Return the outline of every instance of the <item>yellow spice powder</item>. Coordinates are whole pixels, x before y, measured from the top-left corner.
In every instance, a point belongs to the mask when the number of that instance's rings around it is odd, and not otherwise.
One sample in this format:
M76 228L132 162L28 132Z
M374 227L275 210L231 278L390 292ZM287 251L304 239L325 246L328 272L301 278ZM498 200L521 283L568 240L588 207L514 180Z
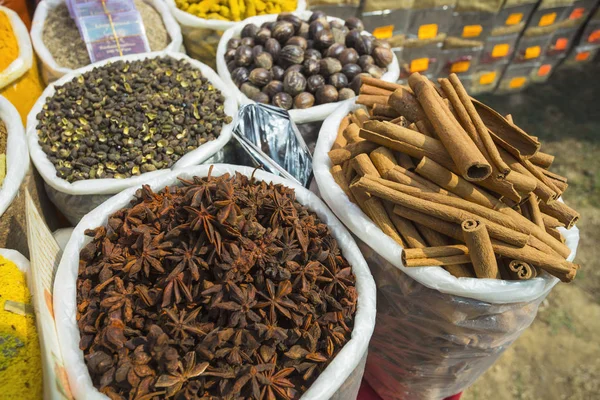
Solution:
M17 39L13 31L11 22L6 14L0 11L0 72L5 70L18 56L19 50Z
M30 304L31 297L25 281L25 276L14 263L0 256L0 392L0 399L42 399L42 371L40 350L34 316L29 314L24 316L5 310L5 305L7 300L21 303Z
M31 67L23 76L2 89L0 89L0 94L13 104L19 113L23 124L26 125L27 116L36 101L42 94L44 86L40 77L35 56Z

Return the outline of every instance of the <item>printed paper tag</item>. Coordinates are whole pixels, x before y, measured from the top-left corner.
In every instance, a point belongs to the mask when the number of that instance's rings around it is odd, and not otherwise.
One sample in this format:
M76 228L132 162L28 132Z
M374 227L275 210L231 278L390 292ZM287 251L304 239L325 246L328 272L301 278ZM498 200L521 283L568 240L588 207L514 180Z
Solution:
M388 39L392 37L393 35L394 25L388 25L386 26L382 26L378 27L373 30L373 36L374 36L379 39Z
M578 61L585 61L589 58L590 54L590 51L586 51L584 52L578 53L575 58Z
M549 74L552 68L552 65L550 64L545 64L541 66L540 67L538 70L538 76L543 77Z
M584 15L586 9L583 7L579 7L574 9L573 10L569 16L569 19L572 20L580 18Z
M458 61L460 62L453 63L450 70L451 73L463 73L468 71L470 67L470 61Z
M492 52L492 57L496 58L501 57L503 57L507 55L510 49L510 45L506 43L502 44L498 44L493 47Z
M539 57L541 52L541 47L539 46L534 46L526 48L524 58L527 59L531 59Z
M569 42L567 38L558 38L556 41L555 46L555 50L565 50L567 47Z
M513 89L522 87L525 83L526 83L527 79L526 77L516 77L512 78L509 84L509 87Z
M540 26L541 27L550 25L554 23L556 19L557 15L556 13L549 13L551 14L546 14L542 16L539 22L538 26Z
M466 25L468 26L464 26L463 30L462 37L469 38L477 37L481 34L482 30L483 29L481 25Z
M593 43L600 40L600 29L593 31L588 37L588 41L589 43Z
M424 24L426 25L421 25L418 30L418 38L421 39L428 39L433 38L437 36L438 29L438 25L436 24Z
M522 21L523 15L522 13L511 13L507 18L504 24L510 26L519 24Z
M418 58L420 59L415 59L411 61L410 67L410 71L411 73L418 72L422 72L427 70L429 65L429 59L427 58Z
M486 73L485 73L481 75L479 79L479 83L482 85L487 85L492 83L495 81L497 73L494 71Z

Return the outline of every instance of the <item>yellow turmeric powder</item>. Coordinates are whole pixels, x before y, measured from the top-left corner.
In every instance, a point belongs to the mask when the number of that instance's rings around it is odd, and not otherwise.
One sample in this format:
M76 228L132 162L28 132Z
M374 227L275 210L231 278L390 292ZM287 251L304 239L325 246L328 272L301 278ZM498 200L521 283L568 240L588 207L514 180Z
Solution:
M4 71L19 55L19 48L16 36L13 31L11 23L8 17L5 13L0 11L0 72Z
M0 90L0 94L12 103L20 114L23 124L26 125L27 116L37 99L41 96L44 86L40 77L37 65L37 61L34 56L32 67L22 76L15 81Z
M25 315L6 310L7 304L13 302L27 305L24 310L31 308L30 301L31 297L25 281L25 276L14 263L0 256L0 316L0 397L4 399L42 399L42 371L40 350L34 316L29 309Z
M249 17L273 13L288 12L295 11L297 7L297 0L201 0L196 2L188 0L175 0L177 7L182 10L201 18L235 21L240 21Z

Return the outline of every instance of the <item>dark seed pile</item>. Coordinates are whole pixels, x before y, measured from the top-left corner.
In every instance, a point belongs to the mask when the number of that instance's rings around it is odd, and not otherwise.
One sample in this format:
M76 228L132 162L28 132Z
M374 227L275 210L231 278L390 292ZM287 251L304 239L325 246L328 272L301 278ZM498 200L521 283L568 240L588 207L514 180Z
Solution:
M71 182L87 179L108 178L125 178L143 173L170 167L185 154L218 137L224 124L230 123L232 119L224 113L224 96L201 73L187 62L168 57L127 62L119 61L96 68L57 88L55 94L47 99L42 111L38 115L38 132L40 145L56 168L57 176Z
M77 295L77 318L85 360L95 386L112 399L151 398L202 399L297 399L304 393L350 338L357 304L355 277L328 228L317 216L295 200L294 190L283 186L257 182L240 174L233 176L197 178L155 193L147 187L139 190L131 205L111 215L106 226L86 233L94 239L81 251Z

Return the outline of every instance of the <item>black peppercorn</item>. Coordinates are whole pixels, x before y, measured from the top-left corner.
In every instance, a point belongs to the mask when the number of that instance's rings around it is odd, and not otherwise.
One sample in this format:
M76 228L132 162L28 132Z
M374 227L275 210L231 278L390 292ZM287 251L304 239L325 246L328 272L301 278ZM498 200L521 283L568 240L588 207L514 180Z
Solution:
M250 72L249 77L250 82L258 87L262 87L268 83L273 79L273 75L271 71L264 68L256 68Z
M345 47L343 44L335 43L328 47L324 54L325 57L329 57L338 58L345 49Z
M305 90L307 82L305 77L299 72L292 71L287 73L284 79L283 83L284 87L284 91L293 96L297 95Z
M279 53L278 62L281 66L285 67L296 64L301 64L304 59L304 51L301 47L292 45L288 45L283 47Z
M268 104L270 103L270 99L268 95L262 92L260 92L251 98L251 99L256 102L259 103Z
M291 22L285 21L277 21L273 26L271 33L271 36L276 39L283 44L294 35L295 31L294 27Z
M362 72L362 69L356 64L347 64L342 67L342 71L341 72L345 74L349 81L352 81L354 78L356 76Z
M345 25L346 26L351 30L355 29L361 32L365 30L363 22L358 18L354 17L351 17L347 19L346 18Z
M334 86L330 85L325 85L317 90L315 95L317 104L322 104L334 102L338 101L338 97L339 95L337 90Z
M288 110L291 108L293 104L293 100L292 96L287 93L283 92L282 92L275 94L272 99L272 104L278 107Z
M283 91L284 90L282 81L277 80L273 80L263 87L262 91L271 97L271 98L276 94Z
M240 86L249 79L249 73L247 69L243 67L238 67L231 72L231 76L232 80L238 87Z
M274 38L270 38L265 42L264 46L264 50L270 54L271 54L273 60L277 60L281 47L280 43Z
M304 109L309 108L313 106L315 102L315 98L312 94L307 92L305 92L298 94L294 99L294 107L298 109Z
M251 47L245 45L241 45L236 51L235 58L234 58L237 65L240 66L248 66L251 64L253 56L252 55L252 51Z
M259 27L252 23L248 23L250 24L247 24L242 28L241 35L242 38L254 38L257 33L259 29Z
M307 41L305 38L298 36L292 36L286 43L286 45L295 45L300 47L304 50L308 49L307 48Z
M304 57L305 59L309 59L320 60L322 57L321 52L315 49L310 48L306 50L305 49Z
M356 96L355 92L352 89L348 88L342 88L339 92L338 101L341 101L350 99Z
M254 57L254 62L257 67L262 68L269 70L271 70L271 69L273 65L273 60L272 55L266 52L261 52Z
M327 76L341 71L342 70L342 66L339 60L338 60L334 58L328 57L321 60L320 61L320 71L322 75Z
M274 80L279 80L279 81L283 80L284 75L285 73L285 71L281 66L275 65L272 67L272 71Z
M345 48L340 54L338 58L342 64L342 65L351 64L356 64L359 58L358 52L354 49L350 48Z
M341 89L347 86L348 84L348 78L342 73L335 73L330 76L328 80L329 84L333 86L337 89ZM252 72L250 75L252 76Z
M314 76L310 76L307 80L307 90L312 93L314 93L320 88L324 86L326 82L324 77L321 75L312 75Z
M319 73L320 67L320 63L318 60L310 59L306 59L303 63L303 68L302 72L303 72L305 76L309 76L314 75Z

